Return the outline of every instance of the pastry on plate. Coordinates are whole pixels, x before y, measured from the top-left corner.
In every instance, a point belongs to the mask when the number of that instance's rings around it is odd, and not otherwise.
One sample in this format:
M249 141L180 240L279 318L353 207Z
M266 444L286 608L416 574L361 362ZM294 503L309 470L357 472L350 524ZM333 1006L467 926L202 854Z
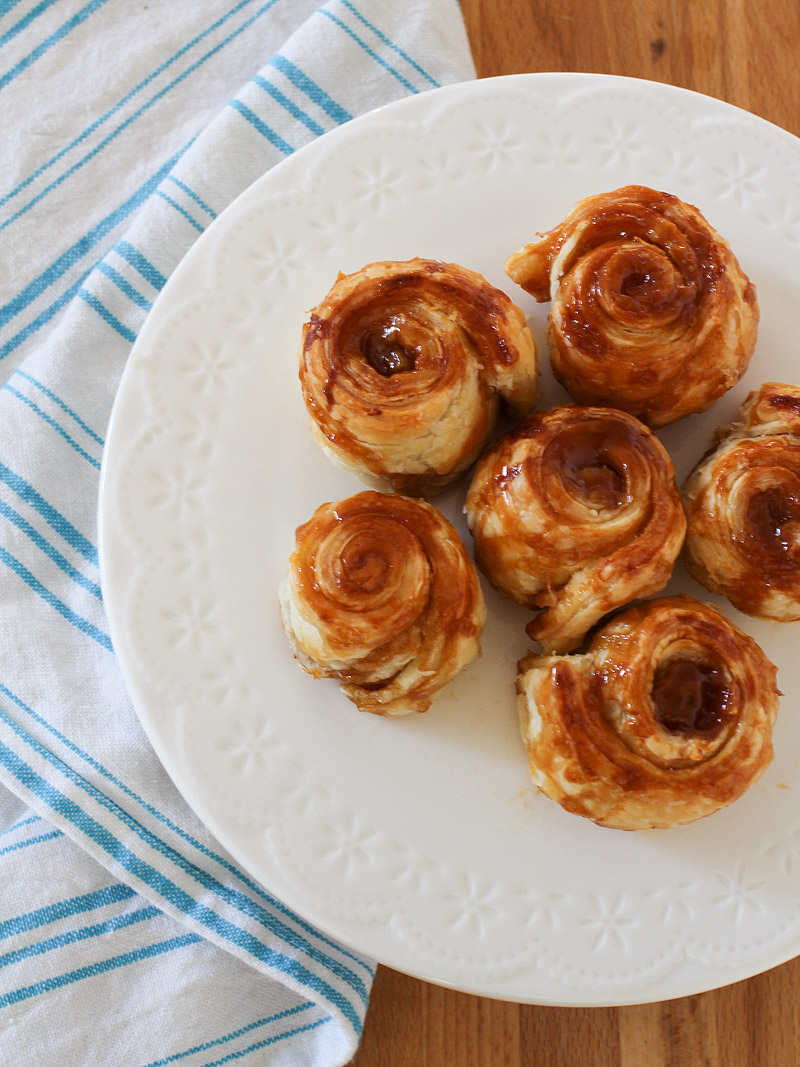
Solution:
M627 411L653 427L660 427L687 414L705 410L739 380L747 368L755 346L759 314L755 290L728 245L696 208L667 193L635 185L580 200L563 222L511 256L505 266L509 276L540 301L551 300L548 334L553 372L578 403L611 405Z
M785 621L800 620L800 386L769 382L747 396L738 421L717 433L716 445L691 474L683 490L688 524L685 557L689 572L710 591L726 596L741 611L766 619Z
M476 571L455 529L434 507L422 501L395 494L365 491L340 501L321 505L297 531L288 575L280 587L282 623L300 666L314 676L340 679L342 692L362 710L390 716L427 710L435 694L480 652L480 637L487 614Z
M373 487L422 496L435 494L473 463L492 433L502 399L517 417L529 411L537 395L536 347L521 310L479 274L457 265L419 258L404 262L376 262L338 280L304 325L300 357L300 379L313 435L326 454Z
M776 669L756 643L717 611L686 596L659 598L623 611L596 633L586 654L569 656L531 655L520 661L517 685L520 723L532 778L539 789L569 812L617 829L663 828L698 820L735 801L761 776L773 757L772 734L780 695L776 687Z
M465 508L474 539L476 563L494 585L519 603L542 610L528 627L528 634L547 651L571 652L600 617L632 600L661 590L668 581L684 538L686 525L672 462L656 435L631 415L611 408L563 406L530 415L494 445L479 460L468 493Z

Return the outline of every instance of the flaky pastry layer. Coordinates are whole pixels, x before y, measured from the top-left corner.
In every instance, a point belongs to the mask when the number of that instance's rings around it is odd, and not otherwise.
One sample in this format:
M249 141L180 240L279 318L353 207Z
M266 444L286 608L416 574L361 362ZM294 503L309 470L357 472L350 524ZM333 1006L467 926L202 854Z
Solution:
M501 399L519 416L530 410L537 393L536 347L521 310L480 275L458 265L423 259L372 263L354 274L342 275L304 326L300 357L300 379L314 437L329 457L373 486L414 495L434 495L473 463L492 433Z
M430 504L400 495L365 491L351 497L319 507L309 521L298 528L288 574L279 591L283 625L301 668L315 676L340 679L342 692L362 710L390 716L426 711L436 693L480 652L480 639L487 612L475 569L454 527Z
M726 596L739 609L754 616L779 621L800 620L800 386L769 382L748 395L737 422L717 433L717 445L698 465L683 488L688 525L685 558L691 574L710 591Z
M527 629L545 651L569 651L577 647L588 630L605 614L635 599L661 590L667 583L687 529L671 460L654 434L633 416L611 408L565 406L531 414L480 458L468 492L465 510L474 539L476 563L495 586L521 604L542 609Z
M617 829L663 828L693 822L737 800L763 773L773 757L771 736L778 709L776 669L756 643L716 611L685 596L656 599L622 612L595 635L586 654L569 656L528 656L520 662L517 682L519 719L533 780L539 789L569 812Z
M706 409L741 378L754 351L759 313L755 289L741 269L727 242L711 227L697 209L670 194L639 186L630 186L580 200L562 223L512 255L505 264L508 275L540 301L551 300L548 334L553 372L579 404L599 403L624 409L655 428L688 414Z

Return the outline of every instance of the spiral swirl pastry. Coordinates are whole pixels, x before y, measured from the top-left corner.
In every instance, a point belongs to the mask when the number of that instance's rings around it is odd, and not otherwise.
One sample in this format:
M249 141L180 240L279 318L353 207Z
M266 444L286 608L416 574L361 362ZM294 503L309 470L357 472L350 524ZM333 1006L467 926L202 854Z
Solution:
M533 782L567 811L590 819L601 825L622 829L662 828L695 821L736 800L760 777L772 759L772 731L778 708L776 669L756 643L718 612L685 596L661 598L627 609L596 633L586 654L563 657L530 655L520 662L517 682L519 718Z
M435 494L472 464L492 433L501 397L516 415L523 415L534 403L537 389L536 347L521 310L477 273L454 264L415 258L407 262L376 262L351 275L342 275L304 326L300 358L300 379L313 435L327 455L376 488L423 496Z
M298 528L289 573L279 590L283 625L301 667L315 676L339 678L342 690L361 710L389 716L426 711L434 695L480 652L480 637L487 614L477 575L456 530L436 509L423 501L366 490L354 496L319 507L309 521Z
M756 293L725 240L712 229L697 209L668 194L637 185L580 200L562 224L508 258L507 274L540 301L552 300L548 329L552 366L556 376L578 403L598 403L621 408L656 428L688 414L704 410L736 383L744 373L754 350L759 316Z
M689 572L710 591L727 596L733 605L748 614L777 621L800 620L800 387L770 382L748 395L738 422L717 434L717 447L702 460L683 487L688 526L685 557Z
M663 589L684 540L686 526L672 463L657 437L634 417L614 409L564 406L530 415L483 456L476 468L466 501L467 520L474 536L476 563L495 586L520 603L542 610L528 626L528 634L547 651L572 651L601 616L633 600Z

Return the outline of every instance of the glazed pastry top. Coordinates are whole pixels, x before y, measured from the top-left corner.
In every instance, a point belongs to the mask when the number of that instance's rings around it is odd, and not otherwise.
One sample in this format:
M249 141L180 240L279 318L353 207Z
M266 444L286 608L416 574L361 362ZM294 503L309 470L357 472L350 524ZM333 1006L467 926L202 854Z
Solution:
M800 620L800 387L770 381L746 398L739 421L717 433L717 445L700 463L685 485L684 496L689 526L686 549L687 565L694 577L712 591L726 595L737 608L750 614L780 621Z
M497 587L519 602L543 610L527 632L547 650L568 651L577 646L588 629L606 613L634 599L660 590L667 583L685 535L685 520L670 458L656 436L634 417L612 408L563 406L530 415L491 448L479 461L464 506L474 539L477 564Z
M527 411L535 401L537 386L536 349L522 313L503 292L490 285L481 275L454 264L418 259L405 262L373 263L352 275L342 276L305 324L300 355L300 381L318 443L354 469L385 479L387 488L413 493L435 487L473 462L493 429L500 397L519 415Z
M586 654L566 657L532 655L520 662L518 708L532 776L541 789L568 810L608 826L627 829L662 827L694 821L739 798L764 771L772 758L771 734L778 706L775 668L755 642L713 609L684 596L655 599L622 612L596 633Z
M729 246L694 207L672 195L640 186L632 186L580 200L562 223L510 257L505 265L509 276L539 300L552 300L548 335L554 372L576 401L620 407L655 427L708 407L743 375L754 349L759 315L755 289L743 272Z
M280 590L284 626L302 666L312 674L340 679L345 693L363 710L392 715L426 710L434 694L480 651L479 639L485 620L485 606L475 570L454 527L428 503L397 495L366 491L341 501L320 506L309 521L298 528L289 574Z

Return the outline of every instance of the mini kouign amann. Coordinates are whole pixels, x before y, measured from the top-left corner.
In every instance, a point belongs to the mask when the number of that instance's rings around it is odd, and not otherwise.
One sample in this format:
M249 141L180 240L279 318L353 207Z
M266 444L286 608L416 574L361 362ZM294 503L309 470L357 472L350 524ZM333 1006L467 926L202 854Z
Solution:
M337 678L345 695L363 711L390 716L426 711L436 693L480 653L480 638L487 614L476 571L455 528L429 503L400 495L365 491L340 501L321 505L297 531L288 574L279 591L283 626L300 666L313 676Z
M706 409L742 377L754 351L759 314L755 288L744 274L728 243L713 229L697 209L668 193L634 185L580 200L563 222L511 256L505 266L509 276L540 301L552 300L547 331L554 374L578 403L620 407L655 428L688 414Z
M474 538L476 562L493 584L518 602L541 610L527 630L545 651L569 651L577 647L588 630L605 614L633 600L661 590L669 579L685 533L685 520L671 460L655 435L635 418L619 410L595 407L563 406L531 415L501 439L478 462L466 500L467 519Z
M585 655L530 655L520 662L517 682L519 719L532 778L541 791L568 811L607 827L630 830L668 827L693 822L737 800L758 780L773 758L772 732L778 709L775 667L753 640L715 610L686 596L655 599L621 612L595 634Z
M726 596L739 610L761 618L784 622L800 620L800 386L769 382L749 395L735 424L717 432L717 445L699 464L684 486L684 499L688 523L685 557L689 572L710 591Z
M488 441L503 402L516 417L531 409L537 393L537 365L535 344L522 312L505 293L489 284L481 275L455 264L423 259L373 263L350 275L341 275L324 300L312 311L304 327L300 356L300 379L314 437L329 458L353 472L369 485L417 496L433 496L470 466Z

